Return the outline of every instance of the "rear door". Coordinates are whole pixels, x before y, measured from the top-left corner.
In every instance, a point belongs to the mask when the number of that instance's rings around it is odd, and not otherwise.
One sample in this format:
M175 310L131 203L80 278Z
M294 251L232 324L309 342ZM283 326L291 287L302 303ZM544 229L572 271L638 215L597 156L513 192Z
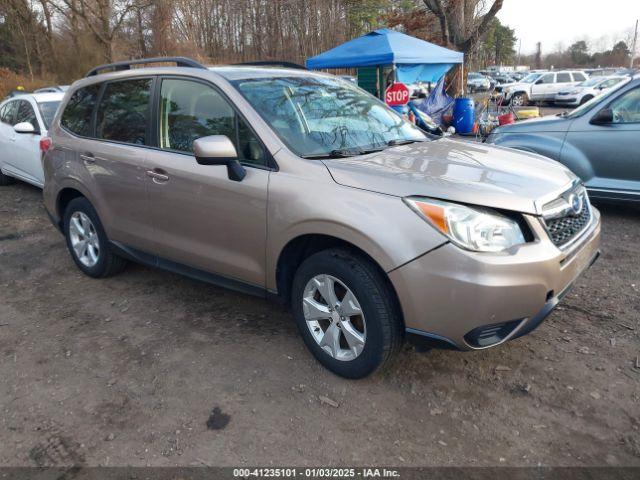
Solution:
M606 196L611 193L624 195L624 191L640 192L640 85L617 95L607 103L582 116L574 121L568 133L562 155L564 160L567 157L580 157L587 160L590 171L587 180L587 186L594 191L601 191L601 196ZM605 125L595 125L589 122L600 110L610 108L613 114L613 122Z
M39 141L41 137L42 126L40 124L33 106L28 100L23 99L17 101L18 106L14 123L30 123L34 128L34 133L16 133L13 140L13 166L16 170L17 175L31 183L41 186L44 184L44 177L41 160L41 153L39 147Z
M158 150L154 150L149 157L147 182L157 242L155 249L162 261L175 262L260 288L265 284L266 215L268 184L270 170L267 150L228 99L212 84L179 77L161 78L157 103L158 117ZM192 141L210 135L227 135L235 145L239 159L246 169L246 176L241 182L229 180L226 166L207 166L198 164L193 154Z
M94 85L77 91L70 100L61 120L62 126L76 133L80 138L73 142L73 150L77 156L78 174L90 192L99 215L110 239L124 245L146 251L150 250L153 243L153 230L146 190L147 147L150 143L150 115L152 76L130 79L109 81L99 86ZM91 120L87 126L87 115Z
M551 101L555 99L555 95L566 88L576 84L573 79L571 73L567 72L560 72L556 74L556 81L553 86L549 88L548 95L546 100Z

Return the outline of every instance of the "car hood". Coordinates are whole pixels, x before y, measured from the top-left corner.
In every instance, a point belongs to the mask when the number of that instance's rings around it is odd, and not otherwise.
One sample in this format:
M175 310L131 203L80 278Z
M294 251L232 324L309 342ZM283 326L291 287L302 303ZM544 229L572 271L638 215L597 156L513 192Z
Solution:
M518 82L514 82L510 83L506 83L499 85L504 89L516 87L520 87L527 88L530 84Z
M470 204L534 214L539 214L542 203L552 199L570 186L576 177L566 168L557 162L538 155L484 144L443 139L434 141L390 148L384 151L368 155L341 159L323 160L336 182L342 185L400 197L417 195Z
M547 116L524 120L513 124L501 126L493 130L492 134L517 133L525 133L562 132L566 132L571 124L572 119L566 117L555 115Z

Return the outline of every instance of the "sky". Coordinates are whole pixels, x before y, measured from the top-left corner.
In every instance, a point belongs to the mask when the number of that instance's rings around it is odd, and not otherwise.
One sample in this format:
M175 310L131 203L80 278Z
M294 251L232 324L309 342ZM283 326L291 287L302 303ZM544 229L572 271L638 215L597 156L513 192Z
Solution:
M504 4L498 16L501 22L514 29L517 37L521 40L521 54L534 53L538 41L542 42L542 54L556 51L560 43L564 49L574 42L580 40L590 39L592 49L610 48L615 41L625 39L634 28L636 19L640 19L640 0L504 0ZM639 37L637 51L640 51L640 39Z

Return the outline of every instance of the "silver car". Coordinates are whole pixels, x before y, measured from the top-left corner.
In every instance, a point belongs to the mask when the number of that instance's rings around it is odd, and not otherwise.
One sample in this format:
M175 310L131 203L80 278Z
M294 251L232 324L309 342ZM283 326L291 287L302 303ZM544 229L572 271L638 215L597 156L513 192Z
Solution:
M569 113L521 122L497 128L487 139L487 143L540 154L563 163L583 180L592 198L615 200L640 201L640 75L636 75L631 80L602 94Z
M45 158L45 204L52 220L64 235L72 259L83 273L98 278L119 273L130 259L263 297L275 297L290 305L301 336L314 356L331 371L352 379L367 375L386 362L406 339L424 345L465 350L486 349L523 335L539 325L599 253L600 217L576 176L560 164L532 154L428 136L371 95L336 76L284 68L234 66L206 68L190 60L178 59L179 67L130 69L126 63L97 69L71 87L51 127L52 145Z

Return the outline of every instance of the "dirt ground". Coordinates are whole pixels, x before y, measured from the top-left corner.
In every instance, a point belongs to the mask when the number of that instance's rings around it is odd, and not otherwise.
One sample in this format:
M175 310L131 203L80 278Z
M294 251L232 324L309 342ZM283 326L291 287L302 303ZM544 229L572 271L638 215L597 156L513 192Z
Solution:
M640 349L640 248L640 208L603 205L603 257L580 281L559 309L533 334L491 350L469 353L436 351L420 354L407 347L389 370L361 381L342 380L322 368L306 350L287 311L275 304L134 264L119 276L104 280L89 280L74 267L61 236L47 220L38 189L20 183L0 190L0 466L59 465L63 464L160 466L177 465L393 465L397 466L544 465L640 465L640 370L636 364Z

